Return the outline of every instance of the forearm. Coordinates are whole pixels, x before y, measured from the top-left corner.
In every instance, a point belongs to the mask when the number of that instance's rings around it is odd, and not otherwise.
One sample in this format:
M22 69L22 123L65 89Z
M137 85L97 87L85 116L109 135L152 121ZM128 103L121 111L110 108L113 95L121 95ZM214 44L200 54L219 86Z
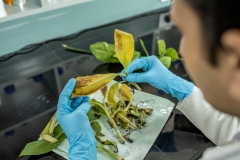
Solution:
M85 135L78 136L74 141L70 143L70 147L68 151L68 154L69 160L97 160L96 146L96 142L94 138L93 140L87 142L82 139L88 138L86 137L89 136L85 134Z
M239 118L223 113L213 108L204 98L200 89L196 87L194 87L192 94L177 105L177 109L178 109L198 128L214 143L217 145L222 145L232 140L233 136L238 132L240 131L240 122Z

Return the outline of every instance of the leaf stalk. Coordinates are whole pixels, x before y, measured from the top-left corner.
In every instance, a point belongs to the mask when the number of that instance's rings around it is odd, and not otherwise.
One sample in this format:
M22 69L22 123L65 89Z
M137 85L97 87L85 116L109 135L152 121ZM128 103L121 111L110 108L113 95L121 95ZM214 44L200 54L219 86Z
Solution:
M100 106L104 111L106 114L109 120L109 122L111 125L115 130L117 134L120 139L121 143L124 143L125 141L125 140L121 134L116 124L112 118L108 111L103 105L96 103L96 105Z
M100 142L97 141L97 148L99 148L99 149L104 151L113 157L114 159L119 160L124 160L124 159L112 151L103 146Z
M119 117L122 121L131 125L136 129L138 129L138 127L128 119L124 116L122 114L118 114Z
M62 44L62 46L66 49L70 51L79 52L81 53L92 54L91 51L82 49L80 49L66 45L67 44Z

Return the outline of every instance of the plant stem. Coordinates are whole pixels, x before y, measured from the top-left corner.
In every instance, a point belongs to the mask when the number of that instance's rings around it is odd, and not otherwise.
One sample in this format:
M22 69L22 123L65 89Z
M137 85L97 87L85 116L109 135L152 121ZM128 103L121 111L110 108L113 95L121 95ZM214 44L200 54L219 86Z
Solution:
M119 160L124 160L124 159L112 151L103 146L100 142L97 141L97 148L99 148L99 149L104 151L113 157L114 159Z
M94 132L96 139L102 143L103 143L106 141L102 140L102 138L101 138L97 135L95 131Z
M106 113L108 117L109 121L115 130L117 134L121 141L121 143L124 143L125 141L120 132L116 124L112 118L111 117L109 113Z
M118 114L119 118L126 123L127 123L131 125L136 129L138 129L138 127L127 118L124 116L120 114Z
M104 95L103 101L103 105L106 110L107 110L106 103L105 105L105 100L106 96Z
M131 84L138 90L141 91L141 89L137 84L133 82L128 82Z
M126 104L124 100L121 100L122 105L123 103L124 108L126 108Z
M147 56L149 56L149 54L142 39L138 39L140 40L140 43L143 49Z
M128 105L124 110L126 113L128 111L130 106L131 106L132 102L132 99L128 104Z
M121 134L116 124L112 118L111 117L111 116L108 111L107 108L102 105L103 104L94 103L94 104L99 106L103 109L107 116L109 120L109 122L111 125L115 130L117 134L121 141L122 144L123 142L124 144L125 140Z
M71 47L65 44L62 44L63 47L68 50L82 53L92 54L91 51L82 49L78 49L78 48Z
M112 118L114 118L115 114L120 111L120 108L119 108L113 113Z
M130 110L130 114L136 117L139 117L141 115L132 110Z

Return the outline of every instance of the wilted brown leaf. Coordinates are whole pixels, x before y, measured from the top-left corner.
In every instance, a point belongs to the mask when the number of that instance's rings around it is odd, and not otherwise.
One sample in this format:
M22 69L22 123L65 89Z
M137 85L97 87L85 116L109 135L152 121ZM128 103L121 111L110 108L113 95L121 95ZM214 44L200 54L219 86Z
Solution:
M101 89L101 92L104 97L106 96L107 88L107 84L105 87Z
M145 113L148 113L146 114L151 115L153 110L154 109L149 108L146 108L144 109Z
M134 142L131 138L130 139L128 135L126 135L122 136L126 139L125 140L129 142L129 143L133 143Z
M128 33L115 29L114 38L115 44L115 48L116 54L118 58L123 66L125 70L131 62L133 57L134 49L134 40L132 35Z
M146 114L151 115L153 111L153 109L149 108L142 108L138 107L138 109L137 107L138 111L144 111Z
M78 96L89 95L90 95L103 88L119 74L111 73L107 74L97 74L92 76L78 77L76 79L76 84L71 96L71 98L74 98Z

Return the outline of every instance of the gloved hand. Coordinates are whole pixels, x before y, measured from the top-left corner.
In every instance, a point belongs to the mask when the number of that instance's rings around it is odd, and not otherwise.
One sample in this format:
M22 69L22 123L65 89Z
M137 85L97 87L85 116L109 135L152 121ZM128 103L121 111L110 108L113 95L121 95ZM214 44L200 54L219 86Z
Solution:
M70 146L70 147L68 151L68 156L70 160L97 160L96 147L96 142L93 130L92 130L87 114L91 106L89 101L89 97L85 96L86 97L78 97L72 100L71 101L70 96L74 88L76 81L75 79L70 79L64 88L60 95L58 103L58 107L57 111L56 118L66 135L68 139Z
M148 83L153 86L164 91L165 93L170 94L174 97L176 97L179 101L183 101L182 100L190 95L193 89L194 85L191 83L177 76L171 72L160 62L156 56L148 56L150 57L143 58L139 58L135 60L128 66L127 70L126 70L128 74L126 77L121 77L126 81L139 83L144 82ZM142 69L146 72L140 73L134 73L132 72L138 69Z

